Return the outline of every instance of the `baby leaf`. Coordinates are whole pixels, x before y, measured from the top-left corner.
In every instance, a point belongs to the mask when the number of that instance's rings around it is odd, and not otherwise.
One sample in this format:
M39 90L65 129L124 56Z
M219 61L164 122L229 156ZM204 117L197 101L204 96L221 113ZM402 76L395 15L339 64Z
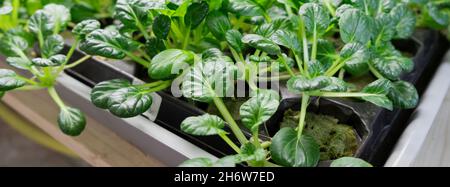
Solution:
M159 6L158 1L154 2L147 0L118 0L115 7L115 13L114 18L120 20L122 24L126 27L130 29L136 30L143 29L150 25L149 15L148 17L149 10L155 6Z
M333 43L327 40L323 39L319 39L318 41L317 48L317 59L324 67L326 69L330 68L331 65L337 60L338 60L338 55L336 51L336 48Z
M246 102L241 105L240 109L240 113L241 119L246 128L247 128L253 132L257 132L259 130L259 126L268 120L277 110L280 103L280 97L278 93L272 90L258 90L255 96L254 96Z
M225 0L224 2L224 6L226 7L228 11L239 15L251 17L258 16L262 16L265 14L265 10L261 7L260 3L259 5L256 0Z
M266 53L272 55L277 55L281 53L281 50L279 46L272 41L262 36L254 34L247 34L242 38L242 42L249 45Z
M60 65L65 62L66 56L64 55L56 55L47 59L45 58L36 58L32 59L32 64L36 66L43 67L59 66Z
M321 89L321 91L332 92L347 92L348 90L348 84L344 81L341 79L334 77L330 77L330 85L326 87Z
M165 15L161 14L154 19L152 29L153 27L153 31L156 36L157 37L161 39L166 39L171 29L171 18Z
M234 85L233 79L236 68L228 62L217 60L212 61L208 61L201 63L196 63L192 70L191 68L184 78L182 86L182 93L186 98L190 98L197 101L204 102L210 102L216 97L224 97L228 95L232 90Z
M442 11L440 11L439 7L432 2L427 2L423 9L424 19L423 17L425 24L426 24L434 28L440 28L438 29L445 28L445 26L449 24L448 23L450 19L450 16Z
M53 4L49 4L45 6L43 10L48 13L52 16L55 22L55 27L57 27L58 31L64 30L67 26L71 19L70 10L66 8L66 7L62 5ZM56 34L58 33L53 33Z
M252 143L248 142L241 147L241 153L238 155L239 161L244 162L249 162L250 165L254 167L260 167L264 166L264 162L266 161L267 151L262 148L258 148L254 145Z
M388 94L389 99L393 102L394 106L399 108L402 109L411 109L416 107L418 103L419 99L419 96L417 91L415 87L410 83L403 81L400 81L392 83L392 86Z
M44 37L53 33L53 30L55 26L56 22L55 18L52 15L52 14L46 11L42 10L38 10L36 13L31 16L29 20L28 27L30 31L37 35L42 34Z
M108 30L98 29L87 35L86 39L80 44L80 49L87 53L87 54L94 55L102 56L108 58L117 59L121 59L125 58L127 52L137 49L139 45L131 39L126 37L122 35L116 31L112 30Z
M238 52L242 52L242 51L244 47L242 40L243 36L240 31L234 30L230 30L226 32L225 36L227 41L231 48L232 48Z
M343 48L340 53L341 58L345 61L345 70L349 73L356 76L362 75L368 72L369 68L368 63L367 63L370 59L370 54L364 45L362 45L358 43L347 43Z
M358 10L353 9L349 9L343 13L339 20L340 34L342 40L346 43L354 42L358 42L362 44L366 44L372 37L372 23L370 17L366 16L365 14Z
M416 22L416 18L414 12L410 9L404 4L399 4L395 8L394 7L390 13L392 19L395 24L396 38L401 38L405 39L411 36L415 30Z
M84 115L79 109L71 108L63 108L59 114L58 119L58 123L61 130L61 131L67 135L74 136L78 136L82 133L85 128L86 124L86 120Z
M101 26L99 21L91 19L87 20L85 20L79 23L73 28L72 32L76 37L80 39L84 39L88 34L98 29L100 29L100 25Z
M328 11L323 8L320 4L316 3L304 3L306 4L302 5L299 11L299 14L303 17L306 29L309 34L318 33L319 35L325 33L331 21L330 18Z
M14 71L6 69L0 69L0 92L3 92L11 90L24 86L27 83L17 78L17 74Z
M344 157L333 161L330 166L333 167L374 167L369 163L367 163L367 162L363 160L358 158L348 157Z
M119 89L110 95L108 102L108 108L110 112L119 117L124 118L129 118L137 116L147 111L151 106L152 102L152 98L150 94L137 88L133 87L128 87Z
M389 110L393 110L393 104L391 100L386 96L392 88L392 84L389 80L385 79L380 79L366 86L362 91L364 93L377 94L377 95L366 97L362 97L361 99L372 103L378 106L385 108Z
M405 73L409 72L413 70L414 65L411 59L409 58L397 56L392 56L390 57L380 57L376 58L373 60L373 64L374 68L380 72L385 78L387 78L391 80L398 80L401 75Z
M122 88L130 87L131 85L129 81L122 79L113 79L115 80L105 81L98 84L92 89L91 94L91 100L94 105L100 108L104 109L108 109L109 107L108 102L109 104L109 99L113 93Z
M391 41L394 37L396 33L396 28L395 28L397 23L393 20L389 14L380 14L375 21L374 30L374 34L375 44L377 45L381 42L387 42Z
M270 150L272 158L277 164L288 167L315 167L318 163L320 158L320 154L319 145L315 142L314 138L307 135L302 135L299 139L296 131L292 128L283 128L275 134L274 138L273 136L271 147L270 145Z
M193 3L188 7L184 20L186 26L192 29L195 29L198 25L202 24L201 23L206 17L209 11L209 5L204 1L203 1L199 3Z
M319 90L325 88L330 85L331 81L329 77L324 76L320 76L315 78L310 79L304 76L299 76L293 77L287 82L287 86L290 92L294 93L298 93Z
M28 59L20 58L22 57L8 57L6 61L7 61L8 64L16 68L21 69L25 69L25 70L30 68L32 64Z
M199 116L186 118L181 124L181 130L186 133L193 135L200 136L204 136L217 135L221 133L225 133L226 132L222 129L225 127L225 123L220 117L213 115L207 114L203 114L205 115Z
M149 68L149 74L152 79L159 80L173 79L175 76L179 74L181 69L176 69L174 68L188 67L194 63L194 54L188 51L181 50L177 49L169 49L162 52L155 56L152 60L151 66Z
M215 37L220 40L225 40L225 38L226 32L233 28L232 27L231 23L227 15L226 15L220 11L215 11L210 13L206 19L206 23L208 27L208 28Z
M298 42L300 41L297 36L297 35L288 31L282 30L278 30L272 35L270 39L277 44L285 47L291 50L296 54L298 55L301 54L302 49L302 45Z
M6 56L11 57L16 57L20 56L21 53L28 48L28 43L24 38L17 36L5 36L0 39L0 53Z
M58 54L64 47L64 40L62 36L58 35L51 35L47 37L44 42L43 49L41 49L44 56L49 57Z
M228 156L215 161L211 160L213 159L207 158L197 158L188 160L179 165L179 167L235 167L236 163L236 159L235 156Z
M156 55L165 50L166 50L166 46L165 45L164 40L155 37L151 37L147 42L146 40L145 47L145 51L152 57L156 56Z

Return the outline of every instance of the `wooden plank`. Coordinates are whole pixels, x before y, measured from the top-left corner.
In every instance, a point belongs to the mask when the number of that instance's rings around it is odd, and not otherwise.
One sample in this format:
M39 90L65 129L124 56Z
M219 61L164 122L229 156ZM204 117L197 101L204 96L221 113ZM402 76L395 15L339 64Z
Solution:
M129 143L122 139L110 130L92 118L87 115L87 127L81 136L75 138L64 135L59 129L56 123L57 116L59 112L59 108L53 102L44 89L40 91L29 91L25 92L17 91L8 93L3 97L3 102L25 118L30 121L54 138L78 154L80 157L93 166L107 167L108 166L163 166L162 163L146 155Z

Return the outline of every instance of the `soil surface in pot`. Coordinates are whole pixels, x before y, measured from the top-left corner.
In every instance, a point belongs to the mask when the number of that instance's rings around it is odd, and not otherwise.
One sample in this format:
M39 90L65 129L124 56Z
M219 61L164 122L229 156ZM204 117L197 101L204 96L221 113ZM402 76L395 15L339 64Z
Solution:
M357 134L353 127L343 124L339 124L339 120L331 116L314 114L315 113L307 113L305 121L306 125L303 133L313 137L320 146L320 161L333 160L341 157L352 156L356 153L358 148L359 142ZM300 116L299 111L294 111L290 109L284 113L283 121L281 123L281 128L286 127L297 128L299 119Z

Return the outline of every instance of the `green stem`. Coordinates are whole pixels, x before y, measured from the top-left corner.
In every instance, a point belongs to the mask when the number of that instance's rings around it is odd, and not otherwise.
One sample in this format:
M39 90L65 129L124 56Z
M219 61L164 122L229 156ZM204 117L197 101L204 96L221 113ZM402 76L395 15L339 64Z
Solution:
M384 79L384 76L377 70L369 63L369 67L370 71L374 74L373 75L379 79Z
M291 17L295 16L293 12L291 7L288 6L288 4L283 4L285 5L285 9L288 14L289 17Z
M187 29L187 32L185 36L184 35L184 40L182 45L182 49L186 49L188 46L190 37L191 29L189 26Z
M19 22L19 14L20 4L20 0L13 0L12 4L13 8L12 13L12 20L14 27L18 26Z
M161 84L155 87L151 88L147 90L145 90L145 92L150 93L161 91L169 87L172 83L172 81L166 81Z
M255 132L253 132L252 139L253 141L253 145L257 147L257 148L261 148L261 145L259 137L259 132L257 131Z
M63 65L66 65L69 61L73 55L73 54L77 47L79 43L79 39L77 37L71 47L66 56L66 59Z
M42 33L40 30L38 33L38 41L41 54L41 55L43 58L47 58L43 53L44 38Z
M326 0L325 3L326 8L329 10L330 14L334 17L336 17L336 12L335 8L331 5L330 0Z
M239 152L241 152L239 147L226 135L226 132L222 132L218 134L235 152L239 154L241 153Z
M314 28L315 32L313 34L313 39L312 48L311 59L314 60L315 60L317 56L317 52L318 38L316 29L317 29L315 24Z
M147 61L137 56L130 52L126 52L126 55L136 62L147 68L150 66L150 62Z
M258 77L258 80L261 81L265 82L270 81L275 81L288 80L292 77L289 73L289 75L283 75L268 77Z
M264 149L266 149L270 147L272 143L271 141L266 141L262 143L261 142L261 147Z
M149 55L148 56L146 52L139 48L138 51L147 61L151 62L152 60L150 56Z
M26 91L39 90L44 88L46 88L38 85L26 85L28 86L24 86L16 89L14 90L21 91Z
M297 134L298 139L300 139L302 135L303 130L305 125L305 121L307 109L309 102L310 96L306 94L303 94L301 101L301 106L300 117L298 127L298 136Z
M282 167L278 165L268 161L267 160L264 164L265 167Z
M91 58L91 56L89 55L87 55L82 58L76 61L75 62L65 66L64 69L68 69L73 68L82 63Z
M308 42L306 34L306 30L302 16L300 16L300 26L299 24L300 29L299 31L302 39L303 47L303 54L304 60L303 58L304 66L304 72L306 75L310 75L309 74L307 70L308 70L309 55L308 46Z
M334 75L345 66L345 61L343 60L339 60L337 64L331 67L325 74L326 76L330 76L330 77Z
M288 72L292 77L296 76L292 69L291 68L287 63L285 58L281 55L278 55L278 58L282 60L281 61L286 68Z
M338 79L339 78L340 79L344 79L345 73L345 69L341 69L339 73Z
M27 78L20 76L17 75L15 78L26 82L29 84L34 85L39 85L39 83L37 83L37 82Z
M48 90L49 95L50 95L55 102L59 107L61 110L65 110L63 109L67 108L63 101L62 100L59 96L54 87L49 87Z
M299 56L295 53L297 52L294 52L294 57L297 63L297 65L301 74L304 74L304 70L302 64L303 63Z
M136 87L141 88L151 88L162 85L163 84L167 82L168 81L158 81L150 83L149 83L136 86Z
M229 125L229 126L233 133L242 145L248 142L247 138L245 136L233 118L223 102L220 98L216 97L215 96L213 100L217 108L220 112L225 120Z

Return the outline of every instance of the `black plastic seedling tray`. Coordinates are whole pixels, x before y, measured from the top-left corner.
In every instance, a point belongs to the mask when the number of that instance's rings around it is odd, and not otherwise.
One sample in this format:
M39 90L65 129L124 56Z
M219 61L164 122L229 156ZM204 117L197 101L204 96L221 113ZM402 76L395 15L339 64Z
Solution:
M361 144L355 156L359 157L368 161L376 166L382 166L386 161L393 147L401 134L407 125L413 110L399 110L389 111L374 106L370 104L353 100L333 99L316 99L315 103L309 110L318 113L330 115L336 117L342 122L354 126L361 141ZM439 32L428 30L419 30L414 36L414 40L396 41L396 46L402 51L407 53L414 54L414 58L415 68L412 73L405 75L402 79L415 85L420 95L425 91L429 82L437 68L441 62L448 48L448 42ZM154 122L216 156L220 157L235 153L218 136L201 137L188 135L180 130L180 124L187 117L200 115L206 112L193 105L179 98L176 98L165 92L158 92L162 99L158 114ZM89 61L67 71L67 73L82 82L91 87L100 82L113 79L126 79L131 81L136 79L134 76L113 66L107 62L97 59L91 58ZM289 108L298 109L299 98L284 98L277 112L266 124L267 131L263 131L264 135L271 135L279 129L279 125L285 110ZM77 51L73 58L76 59L81 57L82 53ZM141 76L143 72L134 74Z

